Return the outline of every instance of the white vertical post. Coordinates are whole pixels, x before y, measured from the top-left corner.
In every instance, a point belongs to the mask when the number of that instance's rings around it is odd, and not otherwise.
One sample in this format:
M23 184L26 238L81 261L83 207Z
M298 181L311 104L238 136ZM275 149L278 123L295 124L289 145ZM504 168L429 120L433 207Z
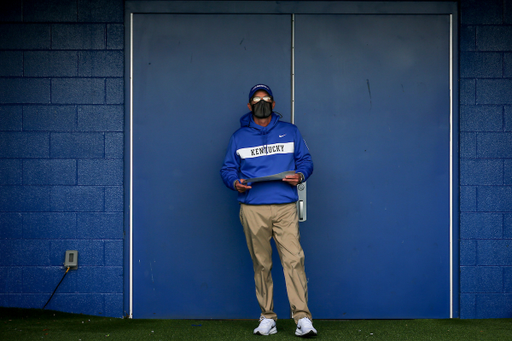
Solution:
M453 14L450 14L450 53L449 60L450 66L449 74L450 79L449 83L450 89L450 176L450 214L450 318L453 318L453 128L454 130L453 121Z
M291 26L292 24L291 31L291 123L295 125L295 116L294 103L295 81L294 75L295 69L294 49L295 31L295 14L292 14L291 19Z
M133 13L130 13L130 104L129 102L130 110L130 174L130 180L129 215L129 319L133 318Z

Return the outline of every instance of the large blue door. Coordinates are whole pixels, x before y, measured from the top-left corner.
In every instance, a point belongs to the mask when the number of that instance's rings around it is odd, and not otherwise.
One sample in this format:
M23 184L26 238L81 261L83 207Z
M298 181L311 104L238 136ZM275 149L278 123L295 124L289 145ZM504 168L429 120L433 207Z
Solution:
M132 156L133 316L139 318L258 318L259 311L255 297L251 263L238 217L237 195L223 186L219 172L230 135L239 127L238 119L246 110L247 90L259 81L271 85L277 102L276 109L290 121L293 78L295 121L306 139L315 162L315 171L308 183L308 220L300 225L309 282L310 307L315 318L449 318L450 300L450 107L449 65L450 23L448 15L295 15L294 32L292 36L292 15L270 15L134 14L133 19L133 91ZM275 252L275 309L281 318L290 316L281 268Z
M308 271L311 309L318 318L446 318L450 316L450 22L449 16L427 16L369 15L361 16L296 16L295 73L296 81L295 120L308 142L315 164L315 173L308 182L308 220L301 227Z

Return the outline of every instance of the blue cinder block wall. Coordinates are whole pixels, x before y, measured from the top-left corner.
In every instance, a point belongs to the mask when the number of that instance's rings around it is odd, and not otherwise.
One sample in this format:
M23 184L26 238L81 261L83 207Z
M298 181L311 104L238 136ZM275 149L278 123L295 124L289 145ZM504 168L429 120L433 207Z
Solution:
M65 250L79 249L79 270L70 272L47 308L78 313L120 317L126 314L123 307L123 144L124 101L123 84L124 0L12 0L0 6L0 306L38 308L44 305L64 273L63 263ZM460 230L460 318L512 318L512 0L460 0L460 7Z
M63 263L66 250L78 250L79 270L69 272L47 308L61 311L119 317L123 316L123 188L124 94L124 0L10 0L0 5L0 306L9 307L42 308L65 273Z
M460 248L461 318L473 318L512 317L512 45L512 0L461 0L460 48L460 186Z

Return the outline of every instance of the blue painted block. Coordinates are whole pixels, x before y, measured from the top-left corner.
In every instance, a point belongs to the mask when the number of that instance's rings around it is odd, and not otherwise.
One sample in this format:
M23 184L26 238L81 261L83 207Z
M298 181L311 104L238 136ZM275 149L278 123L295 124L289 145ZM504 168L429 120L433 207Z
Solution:
M479 26L476 33L477 41L477 49L480 51L508 51L512 50L512 26Z
M460 305L461 309L460 316L461 319L475 319L476 317L476 295L474 294L461 294L460 297Z
M58 79L52 79L52 103L61 104L105 104L105 83L104 79L90 78L60 78Z
M63 266L35 267L23 267L23 293L47 293L51 294L55 289L64 275L66 270ZM58 288L58 293L69 292L76 292L76 277L70 270Z
M124 190L122 186L118 186L116 187L105 187L105 211L110 212L124 212Z
M504 276L504 292L508 293L512 293L512 267L505 267L503 268Z
M67 293L57 294L57 292L48 305L46 309L51 310L55 310L69 313L104 316L104 300L102 294L95 294Z
M124 104L124 78L111 78L106 80L106 104Z
M123 212L109 213L88 213L78 213L77 218L77 237L81 239L93 238L98 239L119 239L123 238Z
M123 267L82 267L77 273L77 291L81 293L123 293Z
M6 294L0 293L0 306L3 307L12 307L10 300L10 299L12 295L10 294ZM1 14L0 17L1 19Z
M502 292L503 286L503 271L501 267L474 267L462 266L460 269L460 281L461 285L460 289L462 293L472 293L479 292L483 293Z
M460 74L462 78L496 78L501 77L503 68L502 63L502 57L501 53L487 52L462 52L460 55L460 61L461 69Z
M510 6L510 3L505 2L504 11L504 23L507 24L512 24L512 6Z
M512 240L478 240L477 243L477 253L478 257L477 261L477 265L509 266L512 258Z
M23 278L22 271L22 267L0 267L0 292L5 293L21 293L22 291Z
M504 293L500 294L480 294L476 295L477 299L476 304L477 312L476 319L493 318L512 318L512 294L507 294Z
M504 233L503 237L507 239L512 239L512 214L508 213L504 214Z
M23 237L30 239L71 239L76 238L77 234L76 229L76 213L44 212L39 213L27 213L23 214Z
M50 153L52 158L103 158L105 149L104 144L104 135L101 133L52 133L52 148Z
M107 24L107 49L116 49L120 50L124 49L124 25L120 24Z
M502 22L503 5L501 0L474 1L467 0L461 2L461 23L465 25L472 24L501 24Z
M123 240L110 240L105 242L105 266L116 266L123 267Z
M476 51L476 28L473 26L460 26L459 33L460 31L460 51Z
M472 105L476 104L476 81L473 79L461 79L460 82L460 105Z
M476 98L477 104L496 104L500 105L505 104L512 104L512 79L478 79L476 85Z
M22 22L22 0L13 0L11 1L5 1L1 3L0 8L0 22Z
M460 161L460 185L503 185L503 160L477 159L464 159Z
M78 20L81 22L107 22L111 23L116 22L123 22L124 4L124 0L111 0L107 2L103 0L78 0Z
M496 212L505 211L512 211L512 186L483 186L478 188L478 211Z
M505 109L504 112L505 120L504 118L505 125L504 129L507 133L508 132L512 131L512 107L508 106L505 106L504 109Z
M0 51L0 77L23 77L23 52L19 51Z
M35 159L37 160L23 160L23 183L26 185L76 185L77 183L76 169L77 169L75 160L61 160L57 159L45 160Z
M28 23L21 24L15 23L17 24L0 24L0 43L0 49L5 50L9 49L14 50L47 50L51 48L50 31L50 24L26 24Z
M503 131L503 106L460 106L460 127L461 131Z
M504 130L509 132L512 131L512 107L508 106L505 106L504 108L504 112L505 120L504 118L505 123L504 126L505 124Z
M0 248L2 251L2 253L0 253L0 266L4 267L13 266L15 265L14 260L14 256L13 251L16 246L20 244L20 240L18 239L14 239L16 240L0 240Z
M477 194L476 189L476 187L472 186L461 186L460 189L460 210L463 211L475 211L477 210L476 199Z
M25 106L24 111L23 126L25 131L72 131L76 130L76 119L77 115L75 106Z
M77 77L77 69L78 57L77 52L71 51L26 51L24 54L24 77Z
M81 185L104 186L119 186L123 184L123 160L119 159L112 160L78 160L78 184Z
M512 76L512 53L504 53L504 77L507 78L511 78Z
M49 134L45 133L15 132L0 132L0 158L48 158L49 154Z
M463 158L475 158L476 156L476 148L477 142L476 133L467 133L461 132L460 135L460 157Z
M0 213L0 239L18 239L22 238L22 233L23 221L21 213Z
M77 22L77 10L76 1L48 0L23 0L23 15L24 21L31 22Z
M0 211L7 212L26 212L31 211L35 212L46 211L50 210L50 192L49 188L34 186L0 186Z
M0 78L0 103L13 104L43 104L50 103L50 79L30 78Z
M119 318L127 315L128 314L123 311L123 294L106 294L105 296L104 294L105 302L105 310L104 315L106 316Z
M508 159L504 159L506 160L503 160L504 164L504 184L507 185L512 185L512 160Z
M118 158L123 158L124 154L124 133L105 133L105 158L113 159Z
M477 257L476 253L477 247L477 242L474 240L461 240L460 243L460 265L462 266L466 265L464 266L476 265Z
M68 240L63 239L51 241L50 254L50 264L53 266L62 266L64 261L66 250L78 250L78 270L79 272L82 266L104 266L104 242L100 240L90 239L74 240L70 239Z
M80 106L78 109L78 129L82 131L123 131L124 123L124 107L120 105L115 105L105 106Z
M85 50L104 49L106 48L105 37L105 26L98 24L54 24L52 27L52 49L57 50Z
M478 135L477 142L477 157L482 158L512 158L512 133L483 133Z
M464 239L501 239L503 236L503 214L499 213L484 213L462 212L460 216L460 236Z
M41 309L45 304L50 297L52 293L48 294L47 293L43 294L30 294L23 293L19 294L12 294L10 298L10 306L18 308L32 308Z
M22 164L21 160L11 159L0 159L0 185L22 185Z
M50 251L50 242L46 240L39 240L23 239L20 243L20 248L17 248L14 252L16 265L31 266L46 266L50 265L50 259L49 255Z
M0 131L21 131L23 122L22 117L22 106L14 105L0 105Z
M16 240L4 240L0 241L0 245L2 250L2 254L0 257L0 266L48 266L50 262L49 254L50 248L50 242L45 240L14 239Z
M122 77L124 72L124 53L121 51L83 51L79 53L79 77Z
M51 188L51 210L54 211L78 212L89 211L104 211L104 189L101 187L75 186L56 186Z

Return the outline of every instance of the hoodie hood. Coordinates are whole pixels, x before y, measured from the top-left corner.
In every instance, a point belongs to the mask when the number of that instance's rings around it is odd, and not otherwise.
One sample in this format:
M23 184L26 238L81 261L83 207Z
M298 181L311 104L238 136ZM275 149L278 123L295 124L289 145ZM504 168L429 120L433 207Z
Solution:
M268 126L264 127L259 125L254 122L252 112L248 112L247 114L243 115L240 119L240 123L242 128L245 127L250 127L259 130L264 131L268 131L272 129L279 121L281 117L274 112L272 112L271 117L271 121Z

